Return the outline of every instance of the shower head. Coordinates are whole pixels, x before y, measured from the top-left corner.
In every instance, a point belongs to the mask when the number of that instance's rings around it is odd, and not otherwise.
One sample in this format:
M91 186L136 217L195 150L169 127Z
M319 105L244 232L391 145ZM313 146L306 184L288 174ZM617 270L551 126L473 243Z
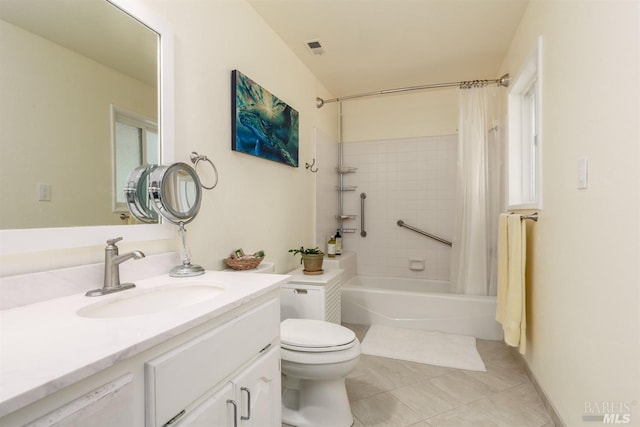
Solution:
M316 106L317 108L321 108L324 104L324 100L321 98L317 97L316 100Z

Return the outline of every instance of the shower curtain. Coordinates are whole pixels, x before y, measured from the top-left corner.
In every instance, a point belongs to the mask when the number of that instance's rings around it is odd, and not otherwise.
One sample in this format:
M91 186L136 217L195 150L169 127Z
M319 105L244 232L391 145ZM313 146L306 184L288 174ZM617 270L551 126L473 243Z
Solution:
M499 137L497 94L497 88L481 87L460 89L459 96L458 154L454 232L451 261L451 292L479 295L496 295L497 245L497 224L499 212Z

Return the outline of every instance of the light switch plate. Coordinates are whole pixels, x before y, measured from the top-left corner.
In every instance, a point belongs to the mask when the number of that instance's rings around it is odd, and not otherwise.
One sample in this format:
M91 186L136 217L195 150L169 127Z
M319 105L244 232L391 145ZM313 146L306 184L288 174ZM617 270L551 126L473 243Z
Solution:
M588 159L585 157L581 157L578 159L577 178L577 189L588 189Z
M51 189L50 184L38 184L38 201L50 201L51 199Z

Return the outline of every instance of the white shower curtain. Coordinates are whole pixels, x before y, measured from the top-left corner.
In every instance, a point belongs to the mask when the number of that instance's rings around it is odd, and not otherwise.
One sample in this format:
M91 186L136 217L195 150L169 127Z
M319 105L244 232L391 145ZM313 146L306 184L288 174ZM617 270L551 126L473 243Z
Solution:
M482 88L460 89L459 100L458 155L455 217L451 264L451 292L479 295L496 295L496 270L497 224L499 212L499 154L497 88Z

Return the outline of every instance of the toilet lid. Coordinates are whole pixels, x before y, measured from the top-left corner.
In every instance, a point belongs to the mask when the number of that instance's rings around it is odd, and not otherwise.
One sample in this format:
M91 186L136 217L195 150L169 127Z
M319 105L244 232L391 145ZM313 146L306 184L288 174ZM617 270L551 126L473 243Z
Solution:
M285 319L281 324L281 344L285 348L313 351L330 351L339 349L354 343L356 337L354 332L347 328L333 323L323 321L307 319Z

